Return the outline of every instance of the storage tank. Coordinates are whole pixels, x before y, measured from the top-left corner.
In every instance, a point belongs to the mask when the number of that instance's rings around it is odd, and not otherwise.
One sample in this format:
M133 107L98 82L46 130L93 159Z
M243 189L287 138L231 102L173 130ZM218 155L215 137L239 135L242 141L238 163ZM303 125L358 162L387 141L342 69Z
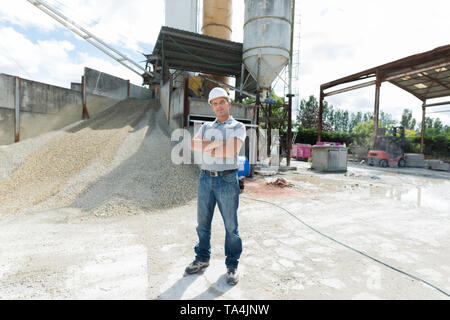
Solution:
M232 28L232 0L203 0L203 7L202 34L226 40L231 40ZM222 82L228 84L230 83L229 78L225 76L211 75L206 75ZM208 87L214 87L218 85L213 82L207 84ZM224 89L228 91L228 87Z
M231 29L232 19L232 0L203 0L203 11L202 32L203 34L215 37L226 40L231 40L232 28Z
M292 4L292 0L245 0L245 13L244 28L243 51L243 61L247 69L250 73L258 82L260 90L265 91L269 90L272 83L280 71L289 63L290 41L292 24L291 20Z

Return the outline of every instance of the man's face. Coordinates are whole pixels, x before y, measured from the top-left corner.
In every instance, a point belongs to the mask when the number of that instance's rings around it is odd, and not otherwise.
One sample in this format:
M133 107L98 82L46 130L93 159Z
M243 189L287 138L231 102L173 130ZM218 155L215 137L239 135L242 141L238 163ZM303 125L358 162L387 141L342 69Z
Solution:
M219 119L229 115L229 111L231 106L231 103L227 101L227 99L223 97L219 97L211 100L211 106L213 111Z

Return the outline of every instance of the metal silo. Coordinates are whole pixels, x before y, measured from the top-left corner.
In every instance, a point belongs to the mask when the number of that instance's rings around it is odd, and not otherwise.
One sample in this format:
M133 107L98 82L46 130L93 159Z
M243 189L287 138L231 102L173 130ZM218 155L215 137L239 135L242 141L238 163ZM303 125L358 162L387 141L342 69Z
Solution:
M280 71L288 64L291 47L290 45L292 22L291 24L292 0L245 0L245 17L244 28L243 51L243 60L247 69L258 82L259 89L263 91L269 90L272 83Z
M203 34L206 35L226 40L230 40L232 32L232 0L203 0L203 14L202 27L201 29ZM224 76L210 75L214 79L224 83L229 84L230 82L228 77ZM217 86L217 84L211 82L207 84L211 87Z

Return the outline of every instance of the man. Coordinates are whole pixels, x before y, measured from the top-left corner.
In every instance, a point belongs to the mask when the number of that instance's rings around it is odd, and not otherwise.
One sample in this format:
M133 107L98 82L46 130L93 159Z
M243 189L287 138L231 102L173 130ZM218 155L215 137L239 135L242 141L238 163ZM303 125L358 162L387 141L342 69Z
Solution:
M239 195L240 191L238 177L238 153L246 138L245 126L233 118L230 114L231 101L226 91L219 87L215 87L210 92L208 101L217 118L211 123L204 123L191 142L191 149L202 153L202 162L198 188L197 223L197 232L199 240L194 250L196 254L195 259L185 270L188 274L198 273L208 267L211 251L210 241L211 235L211 224L216 203L221 213L226 231L225 246L225 264L227 268L226 280L228 284L235 285L239 279L237 271L238 263L242 250L242 243L238 230L238 222L237 213L239 202Z

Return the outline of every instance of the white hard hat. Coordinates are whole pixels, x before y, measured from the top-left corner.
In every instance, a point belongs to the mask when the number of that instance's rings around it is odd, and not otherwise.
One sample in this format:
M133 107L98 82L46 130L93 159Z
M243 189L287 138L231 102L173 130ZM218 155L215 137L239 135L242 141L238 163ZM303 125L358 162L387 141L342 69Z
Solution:
M227 91L220 87L215 87L210 91L208 100L209 104L211 104L211 100L221 97L225 97L229 102L229 97Z

